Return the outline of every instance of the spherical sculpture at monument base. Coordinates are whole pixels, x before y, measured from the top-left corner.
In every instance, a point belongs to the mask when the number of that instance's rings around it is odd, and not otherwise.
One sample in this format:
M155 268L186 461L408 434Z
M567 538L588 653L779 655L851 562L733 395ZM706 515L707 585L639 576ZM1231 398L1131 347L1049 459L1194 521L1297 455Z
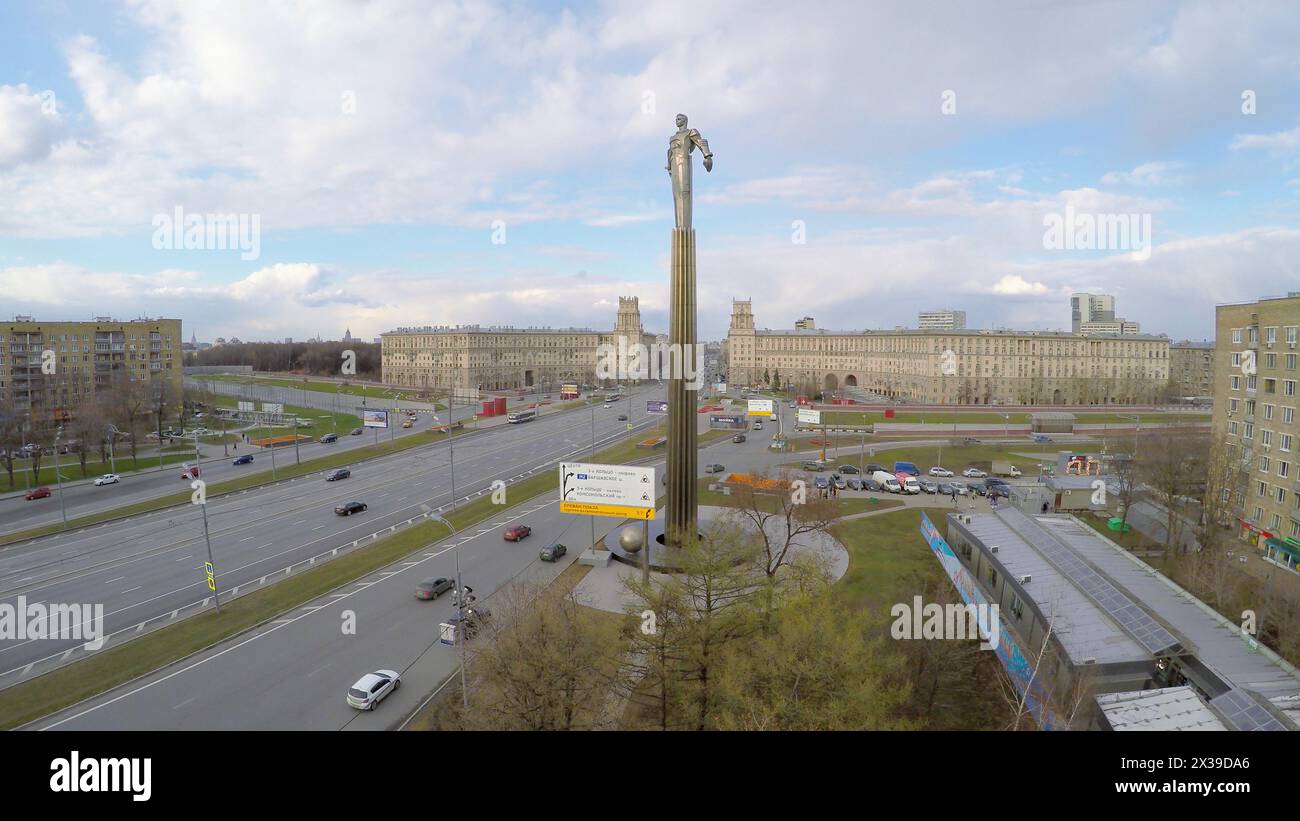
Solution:
M644 538L643 527L639 525L628 525L623 528L620 533L618 539L619 546L626 552L630 554L636 554L641 550L644 544Z

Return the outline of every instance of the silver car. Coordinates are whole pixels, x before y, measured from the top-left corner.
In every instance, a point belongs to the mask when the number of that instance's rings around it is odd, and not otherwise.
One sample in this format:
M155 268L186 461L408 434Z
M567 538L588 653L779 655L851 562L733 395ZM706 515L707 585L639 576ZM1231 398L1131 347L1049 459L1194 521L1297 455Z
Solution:
M364 676L349 689L347 699L349 705L360 710L373 710L381 700L400 687L400 677L397 672L389 670L379 670Z

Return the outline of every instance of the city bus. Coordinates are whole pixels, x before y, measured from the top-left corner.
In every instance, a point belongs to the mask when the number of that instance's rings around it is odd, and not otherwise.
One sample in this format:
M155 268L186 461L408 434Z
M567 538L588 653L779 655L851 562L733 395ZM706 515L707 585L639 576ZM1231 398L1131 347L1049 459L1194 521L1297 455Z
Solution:
M507 420L509 424L523 423L535 419L537 415L536 410L525 410L509 413Z

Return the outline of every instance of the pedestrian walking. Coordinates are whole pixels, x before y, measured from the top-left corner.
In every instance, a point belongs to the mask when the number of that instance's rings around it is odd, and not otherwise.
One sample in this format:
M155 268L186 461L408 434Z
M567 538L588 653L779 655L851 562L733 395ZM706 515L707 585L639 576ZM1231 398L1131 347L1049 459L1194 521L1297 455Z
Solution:
M955 489L951 491L951 496L952 502L955 508L957 505L957 493Z

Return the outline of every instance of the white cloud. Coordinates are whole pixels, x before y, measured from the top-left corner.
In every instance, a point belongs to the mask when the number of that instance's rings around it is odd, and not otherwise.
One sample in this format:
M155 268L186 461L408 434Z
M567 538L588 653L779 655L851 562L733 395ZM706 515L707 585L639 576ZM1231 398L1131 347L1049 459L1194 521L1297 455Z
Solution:
M1015 296L1030 295L1040 295L1048 293L1050 289L1043 283L1026 281L1023 277L1016 275L1006 275L999 280L992 286L992 293Z
M1114 171L1106 173L1101 180L1102 184L1115 185L1136 185L1140 186L1163 185L1178 183L1184 180L1184 176L1174 173L1185 167L1185 163L1165 161L1144 163L1129 171Z
M23 85L12 86L0 84L0 173L7 167L41 159L50 153L60 122L56 101L51 92L36 92Z

